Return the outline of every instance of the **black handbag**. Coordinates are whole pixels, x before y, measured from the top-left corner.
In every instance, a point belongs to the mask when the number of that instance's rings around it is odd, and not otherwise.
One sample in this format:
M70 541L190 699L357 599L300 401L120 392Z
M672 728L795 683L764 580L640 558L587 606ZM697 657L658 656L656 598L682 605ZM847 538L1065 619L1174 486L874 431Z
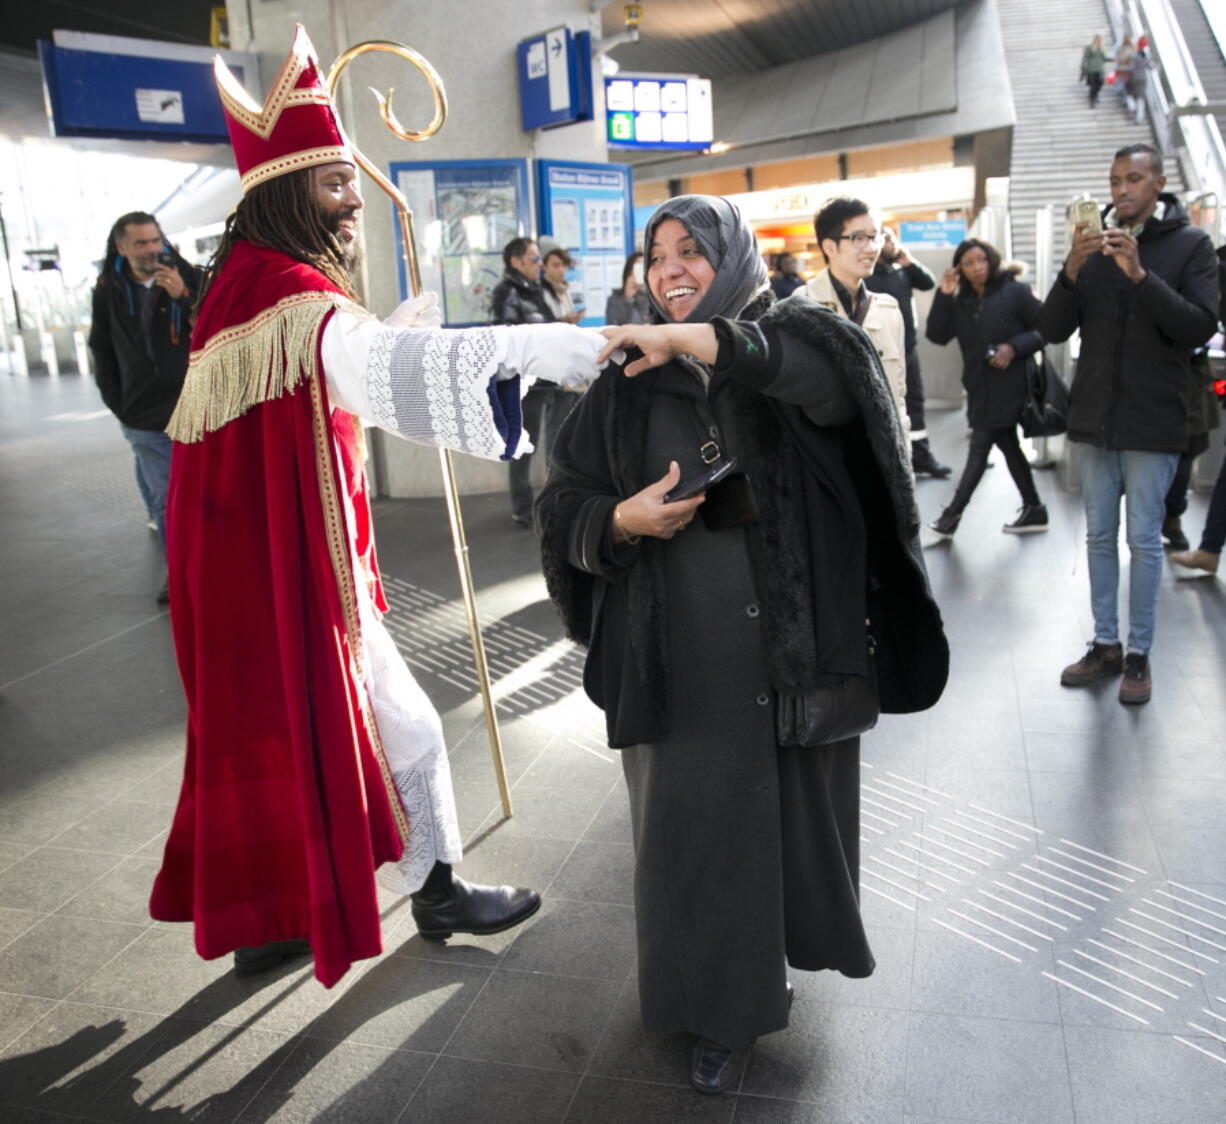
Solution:
M1020 420L1023 435L1029 438L1050 437L1066 433L1068 428L1069 393L1061 378L1042 350L1027 359L1027 380L1026 395Z
M777 697L777 740L779 745L813 748L855 737L874 728L881 713L874 654L871 645L868 656L868 675L848 675L837 683L805 692L779 691Z

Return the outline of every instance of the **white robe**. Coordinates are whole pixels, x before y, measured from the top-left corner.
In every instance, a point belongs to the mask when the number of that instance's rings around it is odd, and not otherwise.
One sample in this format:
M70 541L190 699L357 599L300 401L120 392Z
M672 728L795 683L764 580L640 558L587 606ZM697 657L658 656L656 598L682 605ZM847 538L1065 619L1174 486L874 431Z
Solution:
M513 376L501 365L506 356L505 333L484 327L461 331L424 328L394 328L338 308L324 329L321 352L331 406L354 413L368 423L414 441L495 459L505 452L505 442L496 429L488 396L489 380ZM419 890L437 860L455 865L463 855L448 758L439 715L409 670L382 621L364 581L356 584L367 686L379 736L409 824L409 840L390 887L407 894ZM353 573L362 573L351 536ZM351 529L356 523L346 494L346 518ZM522 435L516 455L532 447Z

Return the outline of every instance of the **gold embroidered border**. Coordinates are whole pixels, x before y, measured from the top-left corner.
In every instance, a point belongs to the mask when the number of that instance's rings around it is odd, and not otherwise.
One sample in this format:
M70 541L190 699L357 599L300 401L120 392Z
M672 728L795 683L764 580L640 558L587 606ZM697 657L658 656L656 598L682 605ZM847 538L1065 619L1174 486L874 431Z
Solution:
M371 710L365 671L365 654L363 649L348 537L332 464L329 432L319 378L312 377L309 383L317 475L325 528L338 594L341 600L347 634L359 688L362 716L368 731L402 844L408 845L409 824L389 767L374 715Z
M341 301L335 293L310 291L287 296L249 321L220 331L202 348L191 354L182 392L166 431L172 439L187 443L197 442L262 402L276 399L316 373L318 365L317 334L326 313Z
M295 92L296 83L311 62L319 69L313 46L302 27L298 26L289 52L263 104L256 103L244 86L239 83L219 55L215 60L214 69L215 81L225 110L233 119L262 140L267 140L275 128L281 114L288 105L319 101L322 105L331 103L322 90L317 91L324 96L316 98L314 90L302 92L313 94L309 99L300 99Z
M263 181L304 168L329 163L342 162L351 164L355 162L352 152L345 146L326 146L293 153L255 166L241 175L240 184L244 193Z

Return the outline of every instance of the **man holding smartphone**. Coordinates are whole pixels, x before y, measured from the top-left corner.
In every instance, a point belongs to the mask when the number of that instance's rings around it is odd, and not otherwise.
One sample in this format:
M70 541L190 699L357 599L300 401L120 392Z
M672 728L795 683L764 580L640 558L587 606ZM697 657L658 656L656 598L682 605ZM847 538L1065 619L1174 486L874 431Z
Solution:
M89 345L93 356L95 377L104 402L120 422L121 429L133 450L137 483L165 553L164 516L170 467L171 440L164 432L177 403L188 365L191 305L199 284L199 272L169 248L154 215L133 211L120 217L111 229L99 278L94 290ZM157 595L158 604L168 603L168 587L164 581Z
M1191 224L1177 197L1164 191L1163 158L1150 144L1135 144L1117 151L1110 172L1111 203L1100 223L1078 222L1067 258L1041 309L1038 327L1047 341L1059 343L1080 328L1081 350L1071 394L1068 436L1075 444L1086 515L1088 568L1095 633L1086 655L1062 671L1061 683L1074 688L1121 675L1119 701L1130 704L1148 703L1152 691L1149 658L1163 558L1161 529L1165 514L1165 497L1188 439L1188 405L1191 350L1204 344L1216 329L1218 297L1217 263L1209 237ZM1129 626L1126 649L1121 643L1118 616L1120 496L1125 500L1130 557Z

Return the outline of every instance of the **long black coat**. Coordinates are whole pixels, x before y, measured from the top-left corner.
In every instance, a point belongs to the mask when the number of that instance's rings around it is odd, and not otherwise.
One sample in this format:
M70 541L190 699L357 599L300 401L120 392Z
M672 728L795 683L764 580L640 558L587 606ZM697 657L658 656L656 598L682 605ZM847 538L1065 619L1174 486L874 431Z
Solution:
M597 379L559 433L548 483L537 503L547 582L572 637L590 645L584 687L607 714L610 744L622 749L635 849L635 894L640 1002L644 1025L657 1034L689 1031L735 1048L788 1024L785 966L865 977L875 967L858 910L858 738L809 749L777 745L772 688L804 683L853 651L865 665L865 615L875 622L883 705L916 710L934 704L945 682L949 654L915 540L917 520L901 425L877 357L861 330L800 296L783 301L756 326L736 324L730 365L719 363L707 389L693 369L677 362L629 380L614 368ZM683 478L699 466L698 446L714 438L747 469L760 512L754 525L708 531L701 518L672 539L615 545L608 532L612 507L680 462ZM810 486L800 448L808 437L823 444L807 450L821 462L823 499ZM847 651L821 622L859 634ZM821 585L841 590L837 605L824 607Z
M1027 373L1026 358L1042 348L1044 340L1038 329L1040 303L1029 288L1004 271L988 283L981 298L965 283L954 296L937 291L927 320L926 337L941 346L957 337L963 359L962 382L967 394L967 412L970 428L977 430L1005 429L1018 424L1025 401ZM988 365L987 349L1008 342L1016 352L1013 362L1002 371Z

